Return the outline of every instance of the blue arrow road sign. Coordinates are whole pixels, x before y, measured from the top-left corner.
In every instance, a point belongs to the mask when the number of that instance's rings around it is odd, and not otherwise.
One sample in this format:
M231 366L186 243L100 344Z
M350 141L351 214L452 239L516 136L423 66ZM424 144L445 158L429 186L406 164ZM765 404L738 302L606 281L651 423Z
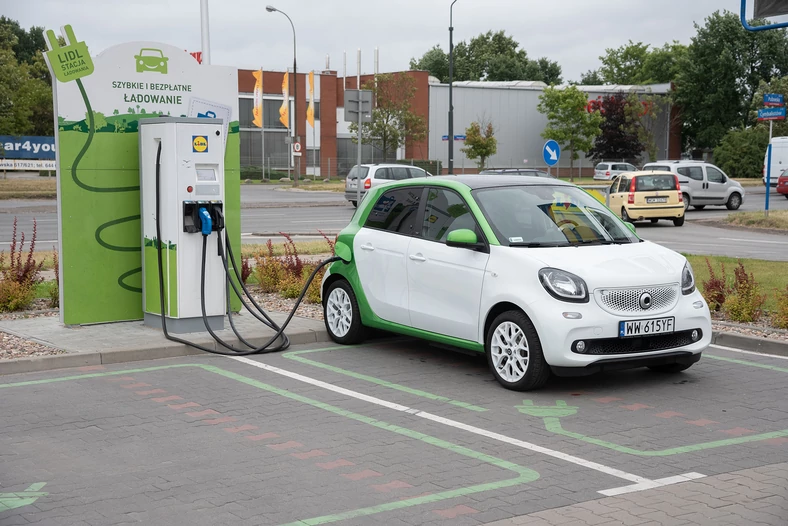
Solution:
M784 96L781 94L764 94L763 102L765 106L784 106Z
M786 107L781 107L777 108L762 109L758 110L758 121L775 120L784 120L786 117Z
M545 162L548 166L552 166L558 163L560 156L560 147L558 143L554 140L549 140L544 144L543 151L543 158Z

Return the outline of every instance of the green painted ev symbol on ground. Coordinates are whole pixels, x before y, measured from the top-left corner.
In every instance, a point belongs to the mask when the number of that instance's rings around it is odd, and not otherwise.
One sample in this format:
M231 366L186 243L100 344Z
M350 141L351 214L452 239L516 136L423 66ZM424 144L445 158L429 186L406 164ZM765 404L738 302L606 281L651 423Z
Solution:
M168 68L167 69L168 57L165 57L162 51L158 49L148 48L144 48L140 50L139 54L134 56L136 63L136 70L138 73L143 72L158 72L163 74L167 74Z
M524 400L523 405L515 406L520 412L530 416L542 418L549 417L557 417L557 418L575 415L577 412L578 408L574 406L567 406L566 402L562 400L557 400L554 406L534 406L532 400Z
M32 504L40 497L49 495L48 493L38 491L46 485L46 483L41 482L30 485L25 491L13 493L0 493L0 512L22 507Z
M46 54L50 65L57 79L61 82L69 82L93 74L94 66L85 42L78 42L70 25L66 25L62 28L63 36L67 45L61 48L55 33L51 29L46 32L49 50Z

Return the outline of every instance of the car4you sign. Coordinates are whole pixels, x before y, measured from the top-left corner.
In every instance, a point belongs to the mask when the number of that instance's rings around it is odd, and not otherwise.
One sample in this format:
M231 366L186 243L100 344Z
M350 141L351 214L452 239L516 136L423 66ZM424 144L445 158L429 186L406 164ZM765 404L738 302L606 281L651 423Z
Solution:
M47 31L48 51L45 56L54 79L53 88L57 113L56 138L60 234L61 290L61 322L75 324L141 319L141 256L138 123L142 119L161 116L222 118L224 124L227 227L234 245L240 245L240 154L237 70L232 67L202 65L182 49L158 42L133 42L116 45L92 57L87 44L76 37L74 28L67 25L61 29L66 45L61 46L53 31Z

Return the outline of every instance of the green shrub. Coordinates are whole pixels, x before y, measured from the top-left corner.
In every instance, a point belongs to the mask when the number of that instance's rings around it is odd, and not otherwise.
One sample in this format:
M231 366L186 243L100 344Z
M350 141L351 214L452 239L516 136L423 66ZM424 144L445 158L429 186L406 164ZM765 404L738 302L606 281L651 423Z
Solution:
M721 263L721 276L717 276L708 258L705 258L709 273L709 279L703 282L701 287L703 296L712 311L719 311L725 303L727 295L729 291L724 263Z
M777 309L772 314L772 324L777 328L784 329L788 329L788 287L783 291L777 293Z
M303 285L302 280L291 275L287 275L279 282L279 293L283 298L294 299L300 295L303 289Z
M728 317L734 321L747 323L756 321L760 319L762 315L762 308L767 296L760 294L760 288L753 275L747 273L743 265L740 261L738 267L734 270L735 278L733 286L733 294L726 299L724 305L724 309Z
M270 238L266 245L267 249L267 253L261 253L255 256L256 263L253 271L262 292L267 293L279 292L280 288L280 283L286 274L284 267L280 259L274 256L273 249L273 245Z
M0 281L0 312L11 312L25 310L29 308L35 298L36 286L29 282L20 283L6 279Z

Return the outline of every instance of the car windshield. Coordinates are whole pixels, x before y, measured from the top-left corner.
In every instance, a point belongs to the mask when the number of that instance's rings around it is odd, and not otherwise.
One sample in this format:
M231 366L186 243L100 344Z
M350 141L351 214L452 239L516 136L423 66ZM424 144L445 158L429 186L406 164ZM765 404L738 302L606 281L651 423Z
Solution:
M580 245L637 243L641 240L618 218L599 201L579 188L570 186L509 186L476 190L472 193L501 244L508 246L547 247Z
M348 179L358 179L359 170L361 174L361 178L366 178L366 177L370 168L361 166L363 167L354 166L349 173Z
M663 190L661 191L676 190L676 178L672 175L649 175L639 176L635 178L636 182L636 191L656 191Z

